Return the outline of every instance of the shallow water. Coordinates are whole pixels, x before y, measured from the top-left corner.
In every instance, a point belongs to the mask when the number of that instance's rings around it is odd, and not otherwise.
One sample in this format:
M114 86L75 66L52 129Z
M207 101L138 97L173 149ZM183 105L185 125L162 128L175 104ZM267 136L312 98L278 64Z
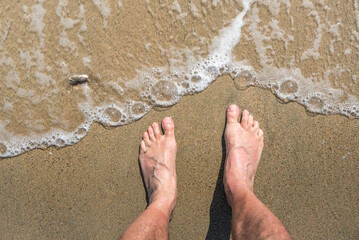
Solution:
M234 86L240 90L253 86L268 88L283 102L295 101L304 106L310 114L339 114L359 119L358 51L359 47L359 0L345 1L264 1L209 0L187 1L124 1L65 1L28 0L19 2L0 2L0 92L0 157L14 156L35 148L45 148L52 145L60 147L76 143L85 136L93 122L99 122L106 126L116 126L130 123L140 118L153 108L169 107L179 101L182 96L202 91L220 75L230 74L234 81ZM70 84L69 77L83 73L88 76L88 81L74 85Z

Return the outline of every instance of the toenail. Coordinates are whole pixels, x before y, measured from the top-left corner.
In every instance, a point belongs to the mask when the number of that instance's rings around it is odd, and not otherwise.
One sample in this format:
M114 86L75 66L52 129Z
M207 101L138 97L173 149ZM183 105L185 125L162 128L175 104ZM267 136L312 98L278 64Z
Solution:
M230 105L229 107L229 111L235 111L235 109L236 109L234 105Z

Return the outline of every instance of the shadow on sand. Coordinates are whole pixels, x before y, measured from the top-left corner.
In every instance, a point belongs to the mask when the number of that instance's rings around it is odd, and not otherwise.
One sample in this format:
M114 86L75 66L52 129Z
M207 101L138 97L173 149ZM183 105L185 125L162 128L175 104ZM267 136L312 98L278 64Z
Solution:
M206 236L206 240L225 240L230 239L231 210L230 206L229 206L225 195L223 181L224 166L226 154L226 150L224 138L224 135L222 135L222 159L220 168L217 180L212 202L210 208L210 223L208 231Z

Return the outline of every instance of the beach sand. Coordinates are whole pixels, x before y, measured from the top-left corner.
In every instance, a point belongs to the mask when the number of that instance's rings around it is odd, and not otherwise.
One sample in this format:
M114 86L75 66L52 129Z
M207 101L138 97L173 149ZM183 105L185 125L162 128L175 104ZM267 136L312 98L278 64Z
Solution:
M170 225L170 239L229 239L230 209L226 202L222 185L223 143L222 136L225 124L225 108L233 102L249 110L259 122L265 136L265 147L256 177L254 189L257 195L285 225L294 239L359 239L358 182L359 139L357 133L359 121L340 116L307 116L304 108L295 103L281 104L269 91L256 88L238 91L229 76L220 78L201 94L184 97L180 103L165 111L152 111L141 120L129 125L108 129L96 124L82 141L72 146L59 149L34 150L17 157L0 160L0 239L115 239L146 208L146 198L137 159L141 135L152 122L159 121L166 116L172 116L176 125L176 137L178 145L177 165L178 185L178 199L175 215Z

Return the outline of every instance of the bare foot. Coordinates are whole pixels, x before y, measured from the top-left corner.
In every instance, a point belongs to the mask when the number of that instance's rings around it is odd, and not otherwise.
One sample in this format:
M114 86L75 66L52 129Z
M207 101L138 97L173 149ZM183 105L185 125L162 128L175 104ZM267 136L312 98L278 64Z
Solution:
M164 135L162 135L159 126L155 121L143 135L143 139L140 146L140 154L139 159L143 176L149 199L149 206L158 208L166 214L168 218L172 217L173 212L176 204L177 192L177 182L175 164L177 148L174 133L174 123L172 119L167 117L162 120L162 127L164 130Z
M242 194L244 194L248 191L253 191L254 176L260 159L263 148L263 132L259 127L259 123L253 120L253 116L251 116L247 110L243 110L241 123L237 122L240 112L239 108L235 105L230 105L227 111L227 121L224 136L226 144L226 157L224 175L224 185L227 198L230 205L232 205L233 201Z

